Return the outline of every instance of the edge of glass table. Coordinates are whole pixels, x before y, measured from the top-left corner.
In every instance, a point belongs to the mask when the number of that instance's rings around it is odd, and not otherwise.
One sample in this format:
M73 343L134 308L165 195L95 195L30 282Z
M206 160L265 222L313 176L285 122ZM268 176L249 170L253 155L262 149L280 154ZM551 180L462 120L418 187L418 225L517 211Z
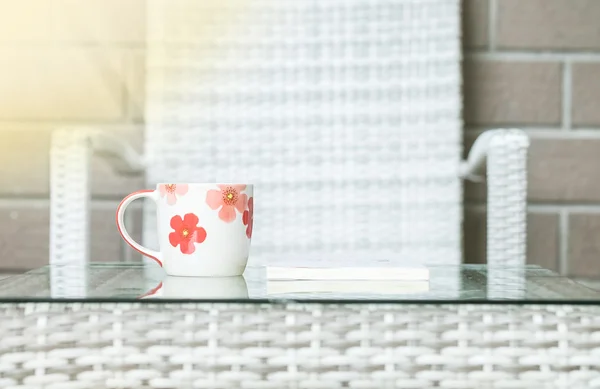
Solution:
M309 303L436 304L600 304L600 292L538 266L530 265L523 267L489 267L485 265L428 266L430 273L429 281L397 281L402 292L388 293L385 289L372 293L366 284L367 289L360 289L361 281L354 282L350 290L322 292L273 294L269 292L269 286L264 267L248 267L243 276L218 278L208 277L167 277L161 268L140 263L91 263L85 266L59 265L47 266L0 280L0 303L43 302L125 302L152 303L217 302L274 304L292 302ZM327 282L321 282L323 286L327 287Z

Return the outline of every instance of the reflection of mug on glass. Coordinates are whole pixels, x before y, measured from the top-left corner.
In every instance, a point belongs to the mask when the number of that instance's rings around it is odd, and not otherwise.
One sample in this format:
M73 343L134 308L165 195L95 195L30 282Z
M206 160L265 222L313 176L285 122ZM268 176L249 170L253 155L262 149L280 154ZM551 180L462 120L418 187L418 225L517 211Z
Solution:
M184 299L248 299L248 294L247 285L243 276L229 277L194 278L184 277L176 277L166 276L156 287L139 297L140 299L153 298Z
M209 276L213 277L238 276L242 274L247 263L253 224L253 186L244 184L158 184L156 190L144 190L132 193L122 201L117 210L117 226L122 237L130 246L142 254L153 259L163 267L168 275L179 276ZM150 198L157 203L157 226L160 251L151 250L135 242L126 230L124 224L124 212L129 204L138 198Z

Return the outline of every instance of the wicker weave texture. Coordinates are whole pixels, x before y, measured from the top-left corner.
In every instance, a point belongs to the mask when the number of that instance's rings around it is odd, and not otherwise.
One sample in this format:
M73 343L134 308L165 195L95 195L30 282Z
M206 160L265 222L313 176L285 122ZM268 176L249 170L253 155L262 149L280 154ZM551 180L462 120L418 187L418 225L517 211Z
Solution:
M89 254L89 228L90 210L89 206L90 178L90 163L92 151L88 132L79 128L71 130L69 129L55 130L52 135L50 153L50 188L51 198L50 221L50 262L56 264L63 264L70 263L80 265L87 263Z
M591 388L600 386L600 308L593 306L444 305L294 304L83 304L53 303L49 304L5 304L0 307L0 389L24 385L28 388L274 388L454 388Z
M259 0L247 2L175 1L153 0L148 5L146 136L147 179L150 186L165 181L204 182L251 182L256 184L256 211L252 258L258 262L297 252L305 260L317 260L339 254L350 260L368 260L381 256L456 264L460 262L461 186L457 173L461 154L460 35L459 0L388 0L384 1L342 0ZM145 241L155 242L154 209L146 209Z
M487 231L487 263L491 266L523 266L526 262L526 226L527 204L527 152L529 145L528 136L521 130L499 130L493 132L488 149L487 164L488 208Z

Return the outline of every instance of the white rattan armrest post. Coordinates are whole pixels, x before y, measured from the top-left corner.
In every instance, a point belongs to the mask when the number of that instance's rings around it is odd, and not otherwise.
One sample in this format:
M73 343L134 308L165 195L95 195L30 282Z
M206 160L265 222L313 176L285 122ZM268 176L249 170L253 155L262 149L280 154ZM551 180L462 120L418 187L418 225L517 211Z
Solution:
M86 264L89 258L89 225L90 211L89 206L90 176L89 171L90 167L91 147L88 133L80 129L62 129L53 132L51 141L50 156L50 264Z
M99 131L86 128L73 128L54 131L52 137L50 155L50 264L86 264L89 259L90 236L89 231L90 207L90 167L92 154L97 154L107 159L113 168L120 173L129 174L143 172L143 161L141 156L125 142Z
M527 193L527 153L529 145L529 138L522 130L497 130L490 141L487 161L487 186L488 190L487 209L487 265L517 265L524 266L526 262Z
M500 265L506 266L526 264L527 172L527 152L529 144L528 136L522 131L515 129L485 131L477 140L470 151L468 159L461 167L461 175L465 178L479 181L483 168L487 163L487 186L488 190L487 209L487 262L489 266Z

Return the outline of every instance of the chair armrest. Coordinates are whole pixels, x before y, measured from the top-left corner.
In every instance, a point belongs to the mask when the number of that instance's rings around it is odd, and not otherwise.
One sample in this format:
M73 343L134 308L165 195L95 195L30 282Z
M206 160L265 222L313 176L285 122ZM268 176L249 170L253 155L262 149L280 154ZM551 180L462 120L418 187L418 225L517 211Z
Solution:
M84 264L88 262L89 254L90 182L90 164L92 155L96 153L106 158L116 171L127 174L140 173L144 168L143 160L137 152L123 141L99 131L80 128L55 130L52 134L50 153L50 264Z
M487 170L487 186L488 190L487 209L487 265L514 265L521 266L526 264L526 230L527 208L527 153L529 145L529 138L523 131L514 129L486 131L477 139L469 153L467 160L462 164L460 174L463 178L478 181L483 180L483 171Z
M460 176L464 179L475 182L483 182L485 173L486 160L491 139L498 130L490 130L484 132L477 137L470 150L466 161L463 161L460 166Z

